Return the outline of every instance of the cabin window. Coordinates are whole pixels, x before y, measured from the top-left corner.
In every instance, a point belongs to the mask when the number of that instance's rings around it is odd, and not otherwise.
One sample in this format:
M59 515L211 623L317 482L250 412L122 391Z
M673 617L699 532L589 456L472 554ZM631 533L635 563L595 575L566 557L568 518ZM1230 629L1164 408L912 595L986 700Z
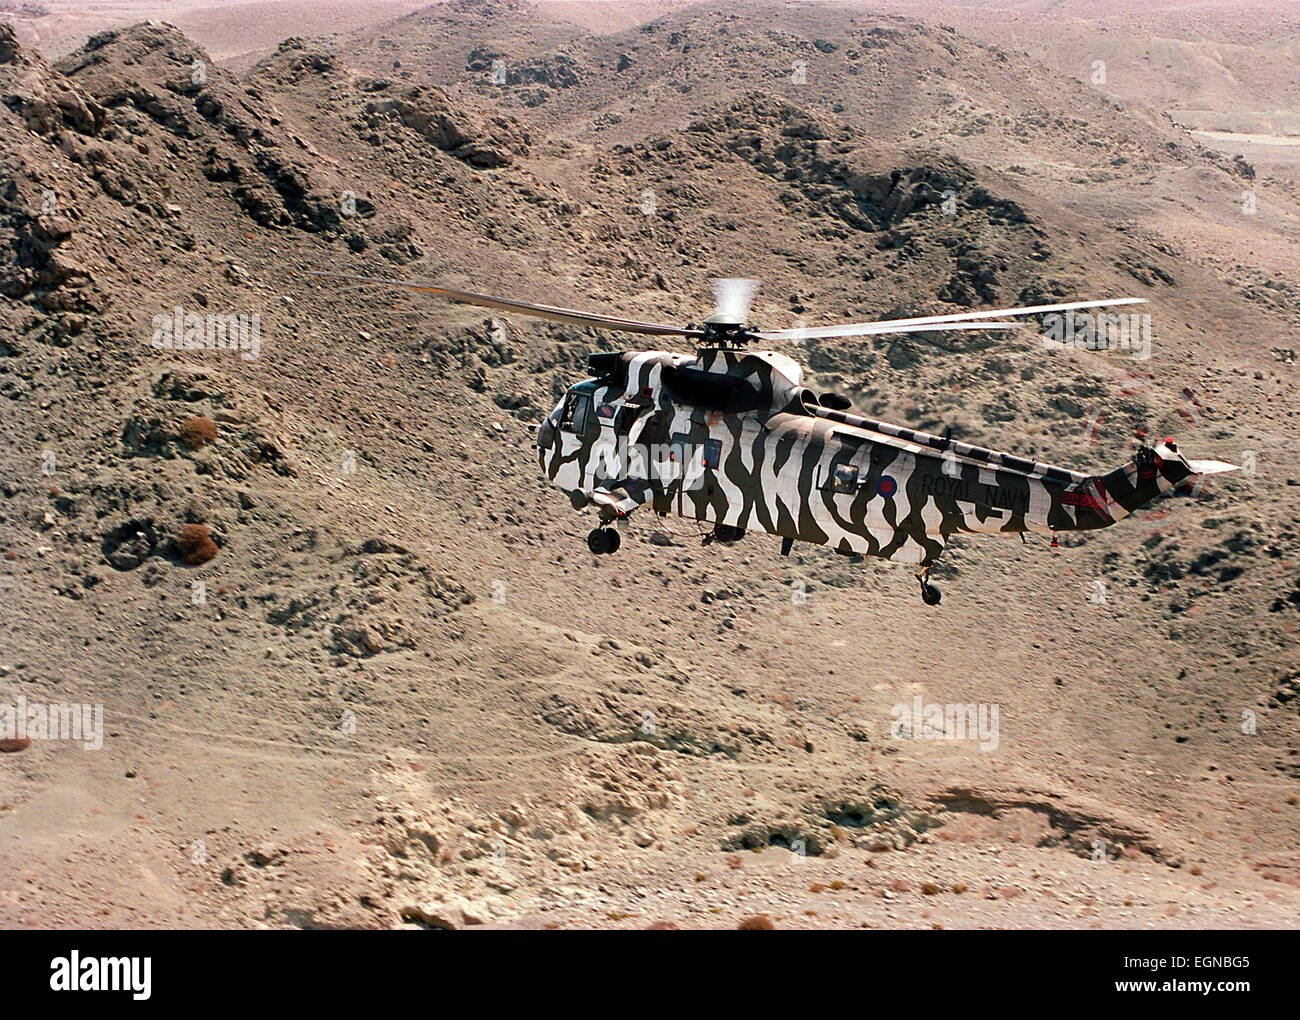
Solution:
M703 455L703 466L707 468L716 469L720 466L722 454L722 445L720 440L714 439L705 440Z
M842 493L851 493L856 491L858 482L858 473L856 467L850 464L840 464L832 467L828 485L832 491Z

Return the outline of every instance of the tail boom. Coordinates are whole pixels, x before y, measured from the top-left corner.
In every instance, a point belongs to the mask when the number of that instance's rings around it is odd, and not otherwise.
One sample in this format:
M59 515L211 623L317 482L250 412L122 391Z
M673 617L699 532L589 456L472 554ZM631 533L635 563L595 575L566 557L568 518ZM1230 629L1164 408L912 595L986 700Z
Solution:
M1215 460L1188 460L1171 439L1152 447L1141 447L1130 462L1103 475L1093 475L1066 490L1061 502L1076 509L1076 530L1091 530L1108 526L1132 514L1158 497L1205 475L1235 470L1238 466Z

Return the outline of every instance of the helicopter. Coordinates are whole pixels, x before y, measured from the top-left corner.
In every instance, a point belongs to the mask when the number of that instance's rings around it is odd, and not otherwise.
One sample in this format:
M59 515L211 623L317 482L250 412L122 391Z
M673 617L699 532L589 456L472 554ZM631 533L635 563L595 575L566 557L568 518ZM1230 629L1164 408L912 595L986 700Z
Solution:
M697 343L695 355L659 350L592 353L588 360L589 377L574 384L534 431L538 463L548 480L567 494L575 509L593 509L599 521L586 540L591 554L611 555L621 547L620 525L642 506L661 517L671 514L712 525L703 541L732 544L753 530L781 538L780 555L788 556L796 542L826 546L846 556L870 556L914 566L925 605L939 605L941 592L928 575L955 534L1016 534L1095 530L1112 525L1168 491L1237 466L1217 460L1188 460L1173 439L1138 447L1130 462L1102 474L1088 474L856 414L842 394L817 394L803 385L801 366L790 357L752 344L821 338L1021 328L1020 316L1145 303L1143 298L1113 298L795 329L759 330L746 323L757 280L716 279L714 311L698 325L665 325L484 295L425 284L322 271L303 271L319 278L409 288L453 301L563 323L642 335L689 338Z

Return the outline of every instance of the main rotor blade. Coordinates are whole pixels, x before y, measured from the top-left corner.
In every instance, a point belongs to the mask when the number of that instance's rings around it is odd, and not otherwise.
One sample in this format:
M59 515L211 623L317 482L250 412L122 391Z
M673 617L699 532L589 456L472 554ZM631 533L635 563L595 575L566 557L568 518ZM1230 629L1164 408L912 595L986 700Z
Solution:
M423 284L332 272L301 270L303 274L323 278L396 286L439 295L452 301L521 314L535 318L620 331L655 335L704 336L704 331L650 323L544 305L511 300Z
M805 338L822 338L872 335L883 331L878 327L915 324L958 323L1007 315L1028 315L1088 308L1146 303L1146 298L1121 298L970 312L892 320L886 320L798 330L784 330L767 332L763 335L770 339Z
M1002 330L1022 328L1025 324L1018 322L963 322L945 323L897 323L857 324L857 331L851 334L833 334L860 336L889 334L975 330ZM765 340L775 340L821 338L829 335L825 330L812 328L804 330L798 329L760 332L753 335Z

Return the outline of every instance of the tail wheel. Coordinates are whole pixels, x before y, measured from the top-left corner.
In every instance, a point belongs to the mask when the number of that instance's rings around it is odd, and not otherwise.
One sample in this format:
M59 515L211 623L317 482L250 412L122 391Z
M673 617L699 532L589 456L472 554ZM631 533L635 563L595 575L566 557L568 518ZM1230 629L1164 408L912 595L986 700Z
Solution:
M922 586L922 596L923 602L927 605L938 605L941 600L941 590L935 585L925 582Z

